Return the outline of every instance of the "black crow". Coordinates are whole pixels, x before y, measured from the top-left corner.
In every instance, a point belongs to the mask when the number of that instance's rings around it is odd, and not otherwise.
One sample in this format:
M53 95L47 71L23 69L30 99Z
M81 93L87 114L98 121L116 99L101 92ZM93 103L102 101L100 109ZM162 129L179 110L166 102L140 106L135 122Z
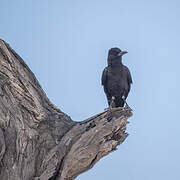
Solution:
M118 107L124 107L125 101L128 95L131 86L132 80L130 72L128 68L122 64L122 56L128 52L126 51L122 51L118 48L112 48L109 50L108 57L108 65L104 70L102 76L102 84L104 87L104 91L107 97L108 103L111 108Z

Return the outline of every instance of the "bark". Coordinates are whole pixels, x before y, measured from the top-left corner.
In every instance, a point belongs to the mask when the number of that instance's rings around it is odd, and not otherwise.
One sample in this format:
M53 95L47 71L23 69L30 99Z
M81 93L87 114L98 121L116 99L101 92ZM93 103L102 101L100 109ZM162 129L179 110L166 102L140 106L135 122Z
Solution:
M125 131L126 130L127 120L132 114L131 109L127 107L114 109L105 111L82 122L76 122L50 102L34 75L18 54L4 41L0 39L0 180L73 180L80 174L90 169L104 156L115 150L117 146L125 140L128 135Z

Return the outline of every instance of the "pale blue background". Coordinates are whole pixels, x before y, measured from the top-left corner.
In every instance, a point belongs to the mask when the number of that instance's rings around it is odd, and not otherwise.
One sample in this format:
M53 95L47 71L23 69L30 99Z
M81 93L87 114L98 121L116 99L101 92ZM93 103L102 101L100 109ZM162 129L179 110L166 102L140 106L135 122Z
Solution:
M179 79L180 75L180 0L174 0L75 0L1 0L0 5L0 38L4 39L18 52L30 67L37 77L48 96L58 107L71 116L73 120L83 120L95 114L103 111L107 106L106 99L102 88L100 82L102 70L106 65L107 53L109 48L117 46L124 50L128 50L128 54L124 56L123 62L130 68L134 82L131 93L129 95L128 102L134 111L134 116L130 119L130 123L127 130L130 135L117 151L104 158L91 170L83 174L76 179L81 180L107 180L111 179L122 180L180 180L180 112L179 108L180 104L180 83Z

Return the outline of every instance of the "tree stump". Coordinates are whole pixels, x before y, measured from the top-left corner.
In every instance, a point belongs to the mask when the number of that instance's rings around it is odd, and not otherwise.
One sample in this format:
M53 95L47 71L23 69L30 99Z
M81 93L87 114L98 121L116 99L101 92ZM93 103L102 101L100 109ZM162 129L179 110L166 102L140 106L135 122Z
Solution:
M80 174L90 169L104 156L115 150L117 146L125 140L128 135L125 131L127 123L127 119L132 116L131 109L127 107L123 108L117 108L110 111L105 111L81 122L76 122L50 102L34 75L19 55L4 41L0 39L0 180L73 180Z

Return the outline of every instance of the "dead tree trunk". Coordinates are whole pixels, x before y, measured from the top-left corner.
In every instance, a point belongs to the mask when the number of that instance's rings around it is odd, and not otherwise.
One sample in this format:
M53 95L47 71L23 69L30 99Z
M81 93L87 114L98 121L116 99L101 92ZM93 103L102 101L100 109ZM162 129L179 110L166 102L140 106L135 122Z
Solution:
M18 54L6 43L0 39L0 180L73 180L80 174L90 169L104 156L115 150L117 146L125 140L127 136L126 129L127 119L133 114L129 108L114 109L113 111L106 111L86 120L82 122L73 122L70 117L64 113L51 103L39 84L34 75Z

